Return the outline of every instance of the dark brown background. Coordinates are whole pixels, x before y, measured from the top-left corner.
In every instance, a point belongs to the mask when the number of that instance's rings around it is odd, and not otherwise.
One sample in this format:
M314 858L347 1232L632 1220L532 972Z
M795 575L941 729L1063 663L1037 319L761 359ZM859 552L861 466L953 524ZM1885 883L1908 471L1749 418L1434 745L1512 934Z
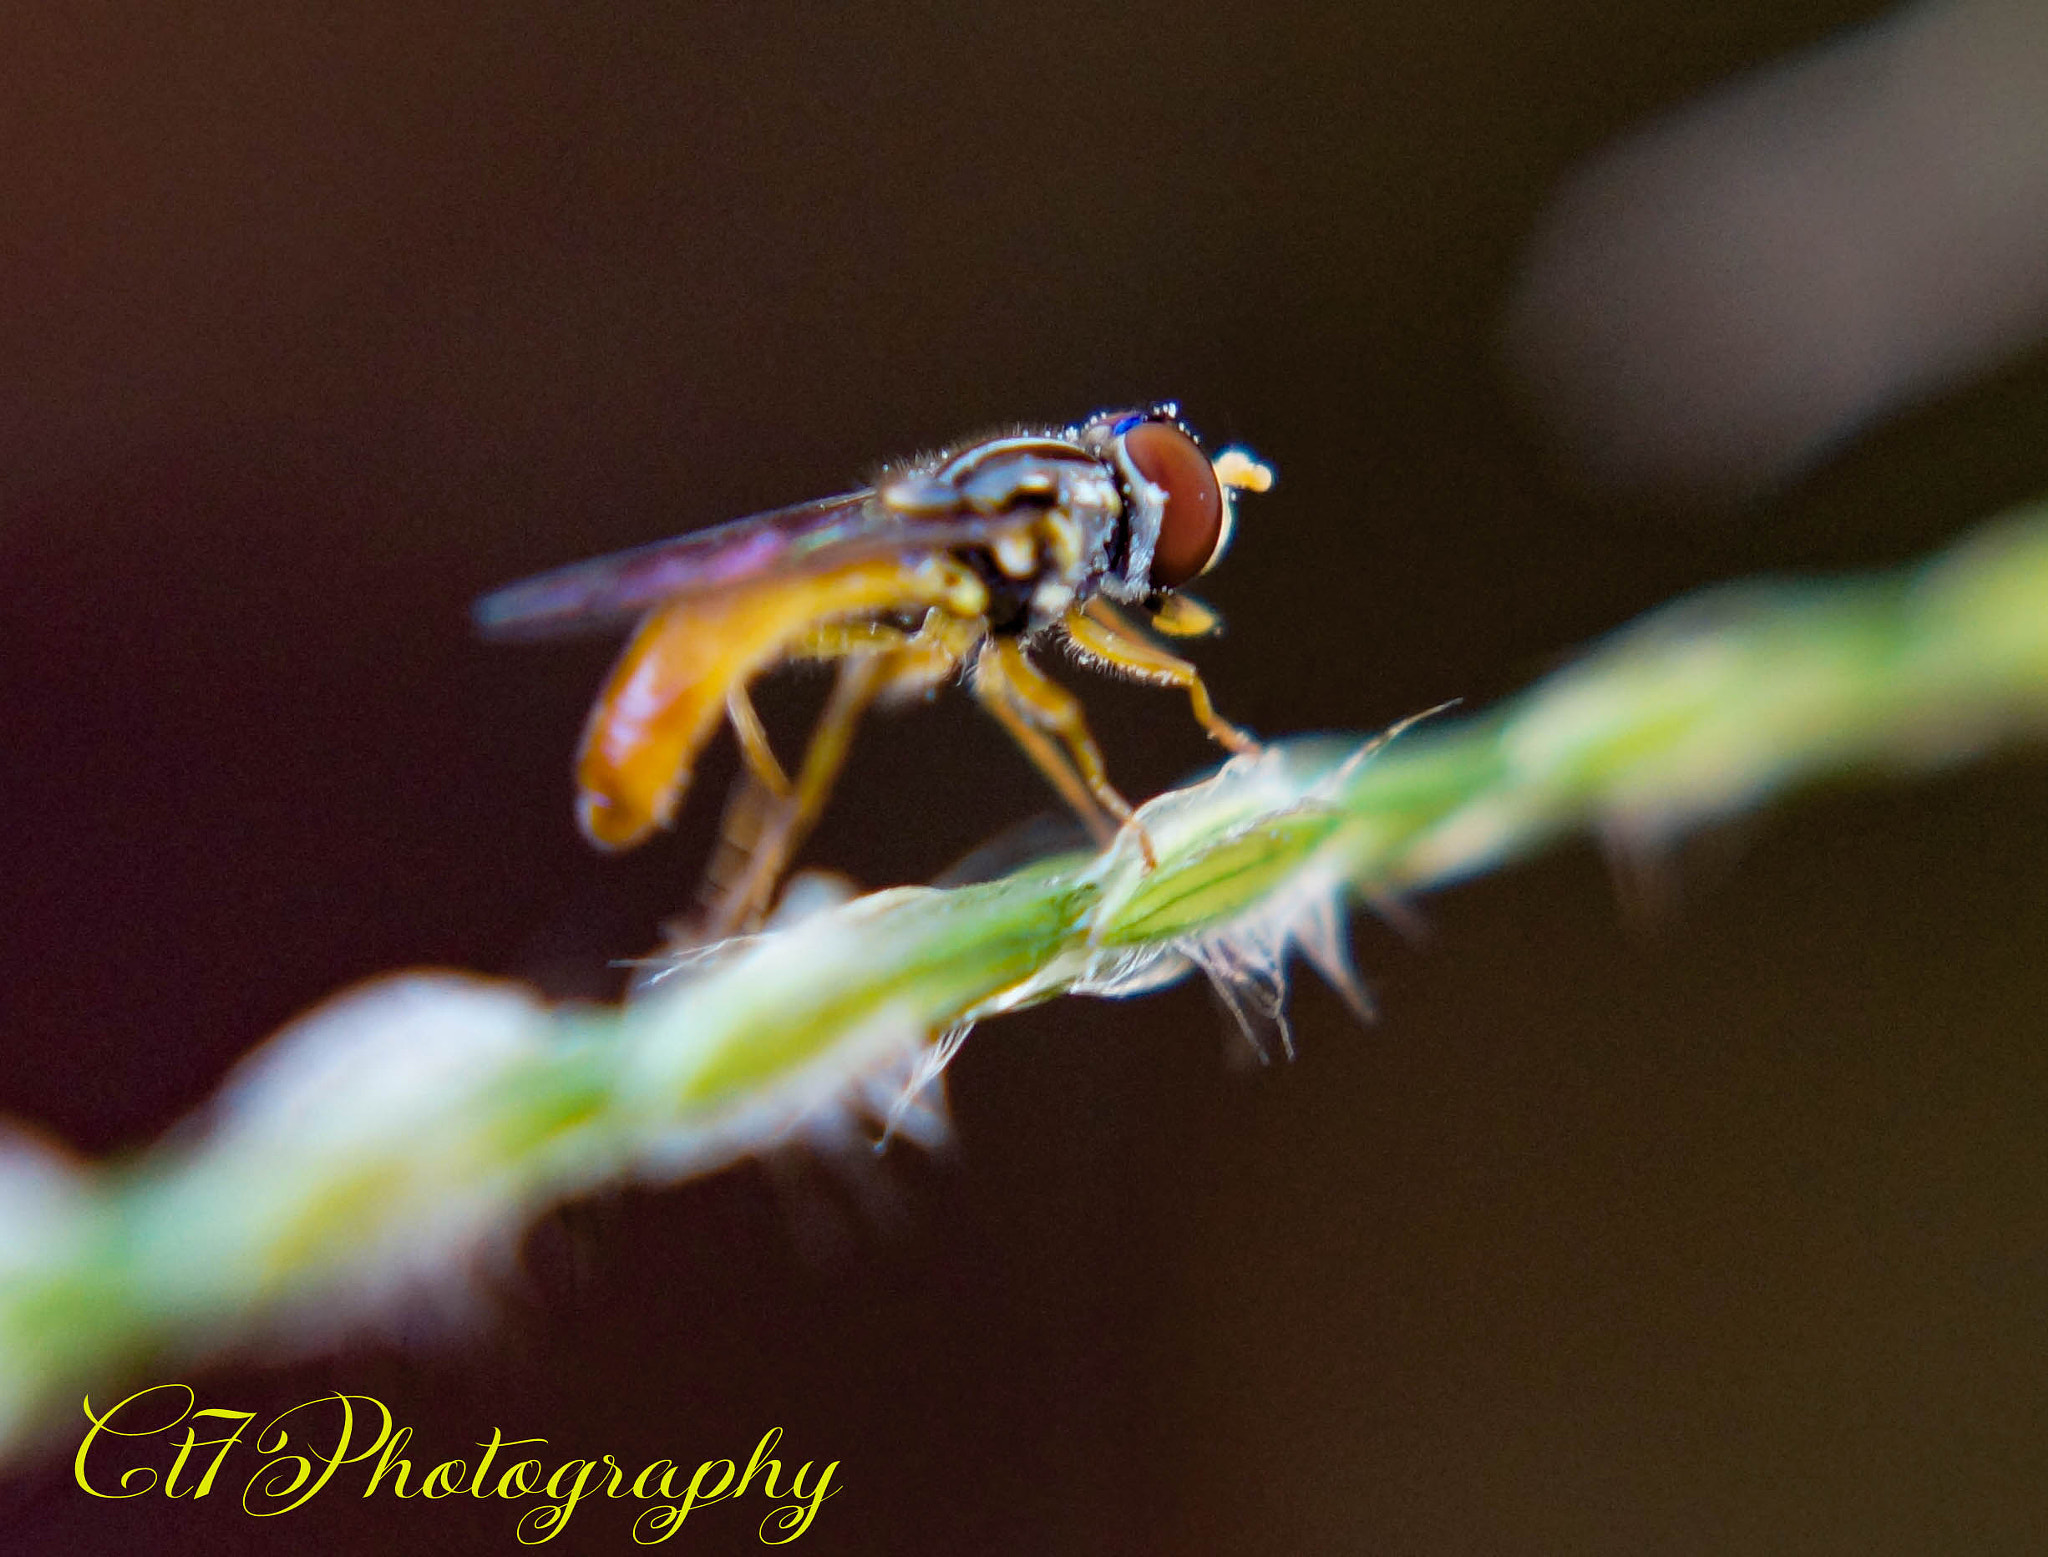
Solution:
M1851 3L895 7L868 9L615 3L13 8L0 38L0 635L6 702L1 1106L93 1154L148 1141L276 1025L351 979L436 962L593 988L682 901L716 807L700 799L676 837L622 862L587 853L570 826L565 763L608 645L485 649L467 636L466 602L513 575L838 487L868 462L988 424L1173 393L1211 435L1252 442L1282 473L1210 592L1231 633L1201 653L1224 710L1265 733L1374 726L1455 695L1482 704L1670 593L1739 573L1889 564L2048 484L2048 370L2037 360L1869 439L1796 487L1735 510L1590 503L1565 495L1499 382L1495 336L1518 245L1562 169L1640 117L1872 11ZM797 1457L840 1458L843 1488L799 1546L814 1552L2034 1551L2048 1539L2047 787L2038 760L2011 759L1914 788L1815 797L1691 850L1654 922L1625 914L1597 852L1581 847L1428 902L1429 943L1360 929L1384 1020L1361 1032L1319 988L1296 996L1301 1060L1271 1072L1224 1067L1218 1021L1195 988L1128 1005L1063 1004L983 1028L953 1070L958 1160L887 1162L906 1225L880 1232L814 1167L791 1212L757 1169L571 1209L544 1222L493 1334L200 1379L212 1402L269 1410L338 1386L382 1395L438 1459L497 1426L579 1453L695 1459L742 1452L773 1422ZM868 731L812 855L874 884L922 878L1047 798L1002 737L959 698ZM89 1503L56 1462L16 1476L3 1541L67 1551L510 1550L513 1509L325 1500L277 1524L209 1504ZM1121 780L1149 792L1208 759L1175 698L1111 688L1090 697ZM755 1550L751 1515L712 1509L680 1537L701 1552ZM586 1506L564 1548L628 1550L617 1511ZM827 1207L851 1229L820 1265L805 1250ZM806 706L802 685L765 699L785 730Z

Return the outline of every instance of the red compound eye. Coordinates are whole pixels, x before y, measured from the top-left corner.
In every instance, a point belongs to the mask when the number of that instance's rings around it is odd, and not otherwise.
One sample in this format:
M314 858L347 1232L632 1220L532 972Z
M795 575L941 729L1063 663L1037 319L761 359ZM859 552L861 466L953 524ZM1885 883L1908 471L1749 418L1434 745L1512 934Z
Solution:
M1226 537L1224 493L1210 463L1190 437L1168 422L1145 422L1125 434L1124 445L1132 463L1147 480L1167 493L1149 579L1157 589L1172 590L1201 574L1220 554Z

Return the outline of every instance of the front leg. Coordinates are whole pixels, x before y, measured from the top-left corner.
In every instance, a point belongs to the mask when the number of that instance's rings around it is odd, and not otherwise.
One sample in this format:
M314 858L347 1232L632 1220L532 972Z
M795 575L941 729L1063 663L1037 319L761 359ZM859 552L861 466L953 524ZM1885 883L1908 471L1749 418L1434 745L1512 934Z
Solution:
M1195 718L1213 739L1235 754L1254 755L1263 748L1253 736L1219 717L1195 665L1151 643L1108 603L1098 598L1067 613L1060 625L1075 647L1104 666L1142 680L1179 687L1188 693Z

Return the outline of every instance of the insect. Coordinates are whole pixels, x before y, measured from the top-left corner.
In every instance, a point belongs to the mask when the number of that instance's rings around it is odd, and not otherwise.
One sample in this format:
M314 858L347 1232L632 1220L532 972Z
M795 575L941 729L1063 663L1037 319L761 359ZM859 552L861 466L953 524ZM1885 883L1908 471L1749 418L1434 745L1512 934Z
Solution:
M823 808L861 716L872 704L925 696L957 673L1103 843L1133 815L1109 779L1078 699L1038 669L1031 651L1062 639L1086 664L1185 691L1202 728L1233 753L1257 750L1257 742L1217 714L1195 666L1157 644L1117 606L1133 607L1167 637L1197 636L1217 625L1209 609L1177 591L1219 561L1231 540L1236 493L1268 489L1272 472L1241 449L1208 458L1172 403L1099 414L1069 428L1016 430L884 469L870 486L559 569L483 596L473 612L490 638L542 638L639 621L587 720L575 769L578 819L590 842L609 851L631 848L671 822L700 752L723 721L731 723L745 762L706 881L707 940L757 926L790 859ZM776 758L749 696L751 682L780 663L836 661L837 677L794 773Z

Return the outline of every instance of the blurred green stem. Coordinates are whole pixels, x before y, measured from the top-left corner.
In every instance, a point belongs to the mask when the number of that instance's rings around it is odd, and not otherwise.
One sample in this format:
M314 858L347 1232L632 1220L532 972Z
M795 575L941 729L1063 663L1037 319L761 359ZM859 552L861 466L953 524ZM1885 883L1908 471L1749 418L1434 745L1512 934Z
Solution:
M136 1160L106 1168L75 1162L22 1136L0 1148L0 1444L92 1394L102 1409L139 1363L266 1341L321 1345L345 1326L387 1322L431 1293L442 1311L472 1296L479 1265L510 1257L525 1219L546 1204L611 1183L686 1176L799 1135L823 1144L850 1139L865 1115L917 1133L935 1125L918 1092L973 1020L1065 993L1133 994L1202 967L1256 1035L1283 1035L1280 970L1295 947L1342 983L1341 903L1353 891L1389 898L1496 866L1581 827L1639 847L1822 777L1947 763L2048 725L2048 512L2010 518L1916 569L1862 580L1736 585L1659 611L1491 714L1432 718L1394 740L1285 742L1142 808L1158 865L1148 871L1128 834L1104 854L1044 860L979 886L886 890L819 913L667 972L621 1008L549 1008L519 987L445 975L398 975L337 997L250 1056L206 1113Z

